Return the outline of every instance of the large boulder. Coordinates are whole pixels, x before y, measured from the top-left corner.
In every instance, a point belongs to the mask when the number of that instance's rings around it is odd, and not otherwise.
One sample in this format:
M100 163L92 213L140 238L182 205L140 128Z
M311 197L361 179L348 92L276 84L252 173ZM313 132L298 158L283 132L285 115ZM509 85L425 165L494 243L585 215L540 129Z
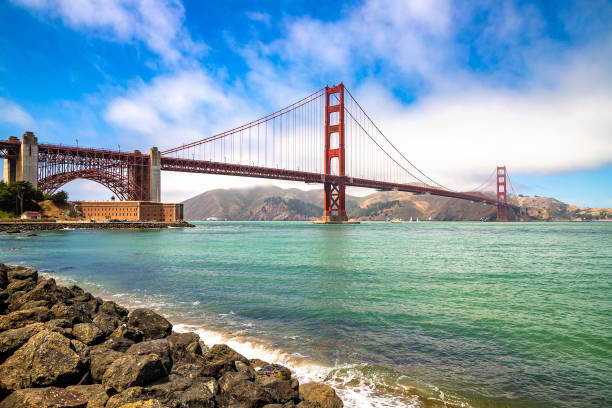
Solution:
M337 395L334 389L327 385L317 382L313 382L305 384L299 386L299 398L304 401L318 403L323 408L342 408L343 404L342 400Z
M223 344L213 345L203 357L203 361L205 365L205 374L208 376L218 377L226 372L235 370L235 361L240 361L248 365L248 360L243 356L228 346Z
M28 292L36 286L35 282L31 280L15 280L8 284L6 288L6 292L10 295L12 295L18 292ZM12 308L13 310L17 309Z
M178 333L174 332L166 338L171 352L172 358L174 362L195 362L194 355L202 355L202 349L200 343L200 336L193 332L183 333Z
M55 304L64 302L71 297L71 293L69 289L60 285L57 285L54 279L40 279L37 285L22 296L16 301L11 304L11 309L14 310L20 309L22 305L32 301L46 301Z
M299 387L299 383L297 379L293 379L291 380L280 380L272 382L262 386L265 390L269 392L271 396L273 401L279 403L286 403L292 401L297 400L299 396L298 387Z
M30 388L18 390L14 392L0 403L0 408L83 408L88 407L88 398L83 394L75 390L71 390L54 387L47 387L45 388Z
M24 344L35 334L44 328L42 323L34 323L20 328L8 330L0 333L0 363L2 362L16 350Z
M122 320L128 316L129 312L127 309L119 305L112 301L103 301L102 305L98 308L99 313L103 313L107 315L114 316Z
M128 326L137 328L143 332L144 336L144 340L154 340L166 337L172 332L172 326L170 322L162 316L148 309L140 309L136 309L129 314L128 319Z
M133 340L121 337L110 337L100 344L95 346L95 348L105 348L116 351L124 352L135 343Z
M93 317L93 322L104 334L104 336L109 336L122 322L117 316L111 315L104 313L98 313Z
M275 364L266 365L255 372L255 380L258 384L263 385L269 384L276 381L283 380L291 380L291 371L287 368L281 365Z
M42 322L46 322L54 317L48 308L42 307L36 307L36 308L25 310L20 310L4 315L0 316L0 331L19 328L32 323Z
M166 371L160 358L156 354L140 355L128 355L126 354L112 363L107 369L102 378L102 383L107 391L116 392L120 392L130 387L146 385L165 376Z
M95 347L90 352L90 374L92 379L96 382L101 382L104 374L110 365L115 361L123 357L124 353L105 348L101 348Z
M104 338L104 333L95 325L91 323L80 323L74 325L72 331L73 336L80 341L87 345L92 345L101 342Z
M110 334L109 338L125 338L133 341L138 342L142 341L144 337L144 333L139 329L135 327L129 326L126 324L121 324Z
M250 380L248 374L244 372L226 372L219 380L219 385L220 391L215 398L218 405L221 408L237 406L247 408L252 408L259 407L274 402L270 393L262 387Z
M0 380L0 388L9 391L30 387L65 386L78 382L86 371L86 363L79 354L72 349L70 340L58 333L47 330L43 330L33 336L0 366L1 375Z
M8 268L7 275L9 282L16 280L31 280L37 283L38 279L38 272L35 270L30 268L19 266L9 266Z
M100 384L93 384L91 385L79 385L66 387L66 390L71 391L75 391L80 393L87 397L87 408L104 408L108 400L108 396L105 391L104 387Z
M172 360L168 343L167 339L159 339L157 340L152 340L134 344L126 351L126 354L135 355L141 355L154 354L158 356L161 360L168 373L170 372L172 365Z
M93 319L92 308L90 304L84 303L77 303L69 305L62 303L56 303L52 306L51 310L56 318L59 318L67 320L71 322L71 324L86 323L91 323Z

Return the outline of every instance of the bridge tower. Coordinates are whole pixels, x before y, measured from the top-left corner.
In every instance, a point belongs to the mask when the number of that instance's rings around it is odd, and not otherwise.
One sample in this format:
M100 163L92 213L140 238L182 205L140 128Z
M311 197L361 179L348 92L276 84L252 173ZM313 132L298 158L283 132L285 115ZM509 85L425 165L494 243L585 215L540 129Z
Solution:
M324 183L324 210L322 222L327 223L342 223L348 220L345 208L345 146L344 105L344 85L341 83L338 85L330 87L326 86L325 101L325 125L324 134L325 138L324 151L324 169L325 175L333 175L338 177Z
M508 221L508 214L507 191L507 177L506 166L498 166L497 169L497 204L497 221Z

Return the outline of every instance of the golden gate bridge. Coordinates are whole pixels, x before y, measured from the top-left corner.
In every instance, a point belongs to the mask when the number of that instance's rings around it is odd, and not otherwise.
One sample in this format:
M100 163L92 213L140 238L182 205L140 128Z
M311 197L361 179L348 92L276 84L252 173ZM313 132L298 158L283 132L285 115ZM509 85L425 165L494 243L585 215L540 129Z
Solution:
M21 140L13 137L0 142L0 156L4 158L4 180L8 182L25 180L47 193L53 193L66 183L76 179L90 179L107 187L121 200L161 201L161 171L215 174L317 183L324 184L323 222L337 223L346 222L345 191L347 186L435 195L472 201L497 206L497 220L508 220L508 210L520 210L519 206L509 202L510 195L508 189L511 185L505 166L498 166L494 173L495 196L485 195L486 182L477 189L465 192L451 190L432 179L418 168L397 149L368 115L345 86L341 83L332 87L327 86L284 108L238 127L203 139L162 151L153 146L147 155L139 151L127 152L82 147L40 144L31 132L24 133Z

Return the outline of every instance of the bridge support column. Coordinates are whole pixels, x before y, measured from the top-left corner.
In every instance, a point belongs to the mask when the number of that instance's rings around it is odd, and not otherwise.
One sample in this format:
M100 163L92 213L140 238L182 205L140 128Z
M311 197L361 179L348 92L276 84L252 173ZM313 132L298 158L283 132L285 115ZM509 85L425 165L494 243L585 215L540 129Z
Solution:
M150 200L154 202L161 202L161 155L157 147L152 147L150 150L150 159L149 176L150 186L149 190L150 194Z
M14 182L18 179L16 178L17 168L17 157L12 156L10 157L5 157L4 161L3 172L3 179L5 183L9 184ZM7 141L13 142L17 142L20 140L14 136L10 136Z
M339 180L324 183L324 210L322 222L327 223L342 223L348 220L345 208L345 183L343 179L345 175L344 100L344 87L342 83L332 87L326 87L325 104L325 134L324 169L326 175L330 175L339 176Z
M498 166L496 171L497 185L497 216L496 221L508 221L507 189L506 166Z
M15 181L26 181L31 183L34 188L38 188L38 143L37 139L32 132L25 132L22 136L21 145L15 165L16 170L15 173ZM9 169L9 180L11 176Z

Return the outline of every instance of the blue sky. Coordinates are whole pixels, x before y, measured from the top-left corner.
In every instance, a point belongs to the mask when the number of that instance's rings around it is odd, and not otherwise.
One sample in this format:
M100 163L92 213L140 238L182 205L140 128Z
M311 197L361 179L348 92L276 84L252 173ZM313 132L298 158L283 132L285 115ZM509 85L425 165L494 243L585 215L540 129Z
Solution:
M286 105L327 84L343 81L394 143L433 178L458 189L480 184L498 164L506 164L520 193L551 196L579 205L612 207L612 1L529 1L371 0L359 2L303 1L223 2L222 7L211 2L168 0L9 0L0 3L0 133L3 138L33 130L42 142L87 145L98 147L147 150L153 145L165 148L208 136ZM211 188L252 185L254 180L164 173L163 200L181 200ZM108 198L110 192L92 182L76 181L65 186L74 199ZM299 184L279 183L283 186L305 188Z

